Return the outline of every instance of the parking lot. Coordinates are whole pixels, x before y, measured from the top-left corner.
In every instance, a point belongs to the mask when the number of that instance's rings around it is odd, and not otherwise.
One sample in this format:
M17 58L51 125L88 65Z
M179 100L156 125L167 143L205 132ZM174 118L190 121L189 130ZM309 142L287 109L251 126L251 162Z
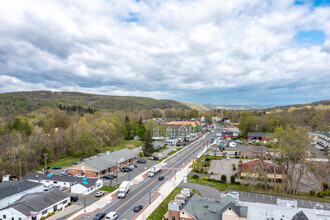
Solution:
M259 203L276 204L277 204L277 199L288 200L297 200L297 203L298 207L302 208L306 208L313 209L313 208L320 209L330 210L330 203L318 202L308 200L298 199L294 199L292 198L275 196L249 192L228 190L230 191L227 192L238 192L239 194L239 200L242 201Z

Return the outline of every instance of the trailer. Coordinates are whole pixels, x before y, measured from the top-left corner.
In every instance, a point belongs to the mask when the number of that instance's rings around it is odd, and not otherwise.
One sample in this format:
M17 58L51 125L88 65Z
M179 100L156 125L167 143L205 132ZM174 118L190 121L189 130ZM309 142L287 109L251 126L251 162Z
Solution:
M148 173L148 177L152 177L156 175L157 173L161 171L162 168L160 164L157 164L152 167L150 169Z

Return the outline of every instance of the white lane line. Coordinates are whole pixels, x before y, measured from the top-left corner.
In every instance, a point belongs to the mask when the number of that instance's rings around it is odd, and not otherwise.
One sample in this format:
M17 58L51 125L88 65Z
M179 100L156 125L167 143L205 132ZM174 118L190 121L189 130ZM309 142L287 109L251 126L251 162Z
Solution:
M312 204L310 200L309 202L312 207Z
M270 196L271 201L272 200L272 196Z

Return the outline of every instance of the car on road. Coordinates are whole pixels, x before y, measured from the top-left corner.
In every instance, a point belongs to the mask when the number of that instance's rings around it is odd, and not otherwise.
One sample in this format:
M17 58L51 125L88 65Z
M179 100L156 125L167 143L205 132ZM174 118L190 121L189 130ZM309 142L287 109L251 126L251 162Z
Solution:
M104 193L103 191L97 191L95 194L96 197L100 197L105 194Z
M165 177L163 176L159 176L158 180L160 181L164 180Z
M145 164L146 162L146 160L141 158L136 162L138 163Z
M134 212L138 212L143 209L143 206L141 205L136 205L133 209Z
M96 214L96 216L92 219L95 220L100 220L104 218L106 214L107 213L102 213L104 212Z
M70 197L70 201L73 202L74 202L78 201L78 196L77 195L73 195Z
M86 177L84 175L80 174L76 174L76 177Z
M112 179L116 178L116 174L109 174L102 177L105 179Z
M52 168L53 170L62 169L62 167L61 166L57 166Z
M112 212L108 213L105 217L105 219L110 220L115 220L119 218L119 214L116 212Z

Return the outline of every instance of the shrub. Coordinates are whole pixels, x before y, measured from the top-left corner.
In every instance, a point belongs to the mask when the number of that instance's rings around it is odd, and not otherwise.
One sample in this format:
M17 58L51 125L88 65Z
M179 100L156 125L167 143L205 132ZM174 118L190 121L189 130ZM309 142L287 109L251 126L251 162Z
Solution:
M199 176L195 174L193 175L192 176L193 179L198 179L199 177Z
M47 217L49 217L53 214L49 212L47 215Z
M330 190L329 189L325 189L323 193L324 193L325 196L330 196Z
M233 171L236 171L236 164L233 163L232 165Z
M323 190L329 189L328 188L328 184L327 183L323 183Z
M317 196L323 198L324 197L324 193L322 192L318 192Z
M237 185L240 185L242 183L238 181L234 183Z
M244 186L249 187L250 185L250 183L245 183Z
M310 190L309 193L310 195L314 196L315 195L315 191L314 190Z
M54 212L50 213L53 215L56 213Z
M205 176L198 179L202 180L206 180L205 181L210 178L206 177L208 176Z
M227 178L226 175L222 174L224 175L221 175L221 181L226 182L227 182Z
M138 156L140 157L144 157L144 153L143 152L139 152Z
M214 174L212 170L211 174L213 175Z
M233 174L230 178L230 181L233 185L235 182L235 176Z
M39 219L42 220L47 219L45 218L47 217L43 216Z
M263 187L261 186L263 185L259 182L255 185L259 188Z
M279 192L283 191L282 190L282 185L278 184L276 187L276 191Z
M68 205L69 207L71 204L71 202L69 202Z

